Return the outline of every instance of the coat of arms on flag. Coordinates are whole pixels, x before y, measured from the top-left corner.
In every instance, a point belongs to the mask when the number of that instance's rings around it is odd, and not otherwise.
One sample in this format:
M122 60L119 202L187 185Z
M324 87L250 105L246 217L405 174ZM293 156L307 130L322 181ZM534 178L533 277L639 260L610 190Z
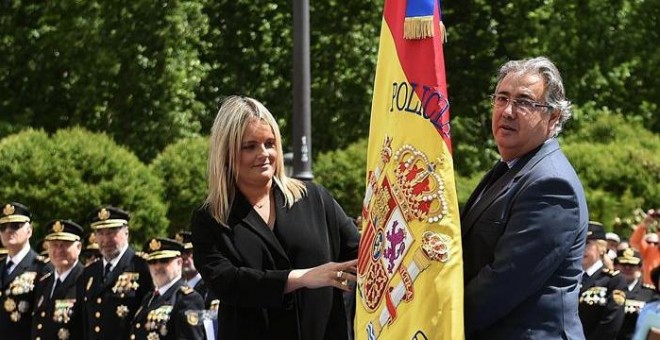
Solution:
M386 0L382 28L372 108L367 166L366 190L362 212L363 226L358 258L358 302L355 327L356 339L463 339L463 294L461 245L458 206L456 198L449 132L449 103L447 99L442 48L444 29L440 23L440 8L437 0L398 1Z

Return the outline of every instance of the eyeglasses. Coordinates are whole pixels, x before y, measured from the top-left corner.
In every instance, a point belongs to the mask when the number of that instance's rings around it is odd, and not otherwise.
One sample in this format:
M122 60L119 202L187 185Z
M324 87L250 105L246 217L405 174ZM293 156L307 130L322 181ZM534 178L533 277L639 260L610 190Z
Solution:
M515 108L521 109L527 112L529 112L539 107L544 108L553 108L553 106L548 104L541 103L531 100L523 98L511 98L508 96L500 94L490 95L492 105L496 108L504 108L511 104Z
M6 230L6 229L10 228L15 231L20 229L21 228L25 225L25 223L17 222L12 222L8 223L0 224L0 232L5 232Z
M648 244L658 245L659 242L655 241L647 241Z

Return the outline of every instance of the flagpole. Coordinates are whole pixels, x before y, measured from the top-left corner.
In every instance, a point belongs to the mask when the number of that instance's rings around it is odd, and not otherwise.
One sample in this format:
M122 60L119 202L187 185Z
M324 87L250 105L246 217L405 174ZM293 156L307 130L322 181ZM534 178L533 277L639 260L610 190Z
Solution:
M309 26L309 0L293 0L293 27L294 39L293 62L293 100L294 104L292 121L293 149L293 177L304 180L313 180L311 152L311 104L310 75L310 47L309 43L310 39Z

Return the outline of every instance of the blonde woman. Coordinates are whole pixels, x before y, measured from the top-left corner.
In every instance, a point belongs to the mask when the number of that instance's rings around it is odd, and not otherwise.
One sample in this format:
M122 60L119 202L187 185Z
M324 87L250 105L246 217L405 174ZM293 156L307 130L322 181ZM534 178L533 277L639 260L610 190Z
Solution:
M600 340L615 339L623 323L625 310L624 305L626 297L627 286L624 278L619 272L607 267L603 261L606 257L607 245L605 232L601 223L590 221L588 226L587 241L582 262L584 271L580 290L579 305L579 314L583 327L586 339L596 339Z
M208 195L202 207L193 213L192 224L194 261L207 285L220 300L221 304L218 318L220 339L348 339L348 334L342 292L349 291L348 281L355 281L356 260L359 235L353 222L325 189L312 183L306 183L287 177L284 172L280 131L274 117L261 103L252 98L233 96L224 101L217 115L211 131L208 167Z

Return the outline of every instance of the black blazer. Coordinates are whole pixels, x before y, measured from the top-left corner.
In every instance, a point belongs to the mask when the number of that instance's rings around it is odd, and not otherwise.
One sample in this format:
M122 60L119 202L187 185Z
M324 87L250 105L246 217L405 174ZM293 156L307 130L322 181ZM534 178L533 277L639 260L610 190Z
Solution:
M140 257L129 247L109 274L105 282L103 280L103 261L99 260L84 268L78 287L78 297L83 299L82 309L84 334L84 339L127 339L130 323L145 296L153 289L153 284L146 261ZM124 282L124 286L113 290L118 283Z
M157 335L162 340L172 339L177 340L201 340L205 338L204 333L203 318L204 302L202 296L192 288L186 285L184 280L180 279L163 294L155 297L153 291L145 297L132 322L129 339L148 339Z
M45 340L66 338L71 339L82 339L82 318L76 305L83 304L82 299L76 299L76 285L79 278L82 273L84 267L79 261L72 269L67 277L53 292L51 298L51 291L55 282L55 277L54 273L49 273L43 276L35 286L35 305L34 314L32 322L32 338Z
M353 222L324 188L311 183L306 183L308 194L290 208L285 207L283 193L275 186L276 221L272 231L244 197L238 193L228 220L228 226L222 226L212 218L206 208L201 208L193 213L192 228L195 262L209 289L221 302L219 314L220 339L347 339L348 334L341 290L328 287L313 290L301 289L288 294L283 294L290 270L314 267L331 261L340 262L357 258L359 235Z
M0 337L4 339L29 339L31 332L31 325L34 297L34 286L40 278L47 270L45 259L37 254L34 250L30 249L26 256L22 259L14 269L0 284ZM3 259L0 263L0 273L5 272L6 260Z

